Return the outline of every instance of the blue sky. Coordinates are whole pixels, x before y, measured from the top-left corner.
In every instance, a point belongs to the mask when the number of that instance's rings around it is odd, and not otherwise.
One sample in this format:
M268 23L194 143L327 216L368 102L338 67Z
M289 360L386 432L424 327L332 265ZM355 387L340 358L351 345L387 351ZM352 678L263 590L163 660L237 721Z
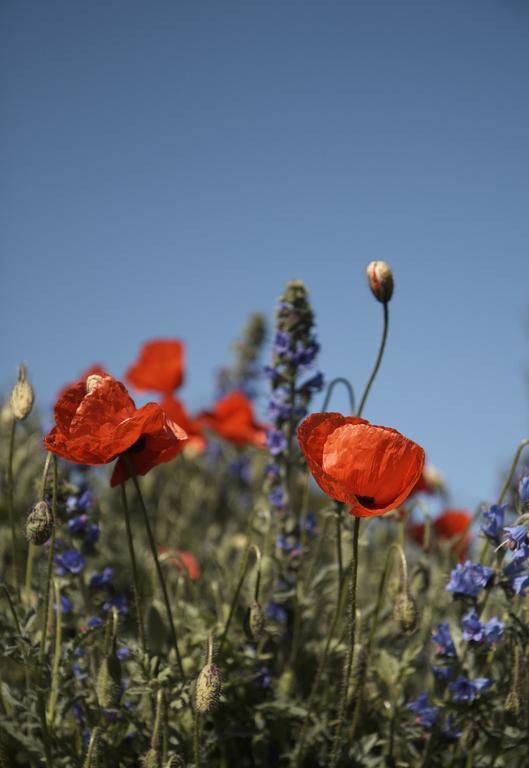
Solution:
M456 504L472 504L495 493L500 471L529 430L529 45L529 5L521 0L423 0L212 2L4 0L0 8L0 158L1 346L0 389L8 390L20 359L27 363L43 410L49 407L58 388L96 360L119 376L134 357L140 342L154 336L180 336L188 345L188 379L183 394L193 408L210 402L214 375L251 310L261 310L269 316L287 279L304 278L312 295L322 347L321 365L327 376L346 375L360 391L369 375L381 329L381 308L366 290L365 265L372 259L387 259L396 273L388 352L364 414L374 422L393 426L424 445L432 461L446 472ZM345 409L345 400L337 397L333 407Z

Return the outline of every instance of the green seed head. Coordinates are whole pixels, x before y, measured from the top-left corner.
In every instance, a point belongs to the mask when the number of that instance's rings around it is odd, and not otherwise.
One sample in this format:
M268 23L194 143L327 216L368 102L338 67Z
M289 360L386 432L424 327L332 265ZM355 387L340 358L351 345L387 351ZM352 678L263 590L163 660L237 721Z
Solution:
M53 515L50 507L46 501L39 501L32 509L26 520L25 530L28 541L35 545L41 546L49 540L53 531L54 523Z
M195 682L193 701L194 710L202 715L210 712L215 708L218 703L222 687L222 680L218 669L215 664L210 663L205 665L199 674Z

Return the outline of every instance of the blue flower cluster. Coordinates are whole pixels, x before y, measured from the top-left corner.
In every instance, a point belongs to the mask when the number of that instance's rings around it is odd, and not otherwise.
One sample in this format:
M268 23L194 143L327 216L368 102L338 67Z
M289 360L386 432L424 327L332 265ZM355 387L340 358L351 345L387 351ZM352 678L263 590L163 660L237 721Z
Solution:
M505 580L503 584L508 594L525 595L525 591L529 586L529 544L523 543L514 551L508 564L503 569L502 574Z
M481 622L475 609L471 609L462 619L463 639L475 643L483 643L491 644L503 639L504 622L494 617L485 623Z
M267 468L268 497L272 510L282 516L287 508L287 490L285 486L287 467L292 458L289 454L293 446L297 424L306 415L311 397L323 387L323 375L319 372L312 372L320 347L314 335L314 318L303 282L291 281L280 298L276 318L276 331L273 343L272 364L264 370L270 380L272 389L268 409L272 424L267 433L267 445L274 462ZM310 370L312 375L305 377Z
M485 518L485 522L481 528L483 535L487 537L493 544L498 545L500 544L504 526L505 513L508 505L495 505L484 511L483 516Z
M449 582L446 587L446 590L453 593L455 597L460 596L477 597L481 590L490 586L494 576L494 572L492 568L476 563L467 560L464 564L458 563L455 569L452 570Z

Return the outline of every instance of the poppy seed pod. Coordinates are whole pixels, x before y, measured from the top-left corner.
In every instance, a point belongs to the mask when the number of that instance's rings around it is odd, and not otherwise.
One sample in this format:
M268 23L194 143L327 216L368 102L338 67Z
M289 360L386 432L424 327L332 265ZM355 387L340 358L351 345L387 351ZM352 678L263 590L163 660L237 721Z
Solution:
M222 688L222 682L219 670L216 665L212 663L208 663L203 668L199 674L195 682L193 698L193 705L196 712L200 714L206 714L212 711L217 706Z
M383 261L372 261L367 268L367 275L370 288L376 299L382 303L388 303L392 298L394 287L393 273L389 265Z
M260 604L254 601L249 607L246 613L244 625L245 632L249 640L253 642L258 642L263 633L265 625L265 618L263 610Z
M14 418L18 421L24 420L30 413L32 409L34 401L34 392L26 376L26 369L24 365L20 365L18 371L18 379L11 392L10 399L10 407Z
M419 614L418 608L415 599L408 589L406 588L397 598L394 608L394 618L398 623L403 633L410 633L414 631L417 625Z
M26 520L25 531L27 540L34 545L40 546L46 543L49 539L53 531L54 523L53 515L50 507L46 501L42 500L35 504L28 516Z

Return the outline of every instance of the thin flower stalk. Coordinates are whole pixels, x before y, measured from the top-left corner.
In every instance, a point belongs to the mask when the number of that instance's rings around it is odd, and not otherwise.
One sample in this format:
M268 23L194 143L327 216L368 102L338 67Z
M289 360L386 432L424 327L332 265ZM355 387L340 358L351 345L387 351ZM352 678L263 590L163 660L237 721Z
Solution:
M143 608L139 583L139 578L135 553L130 516L126 493L125 484L120 485L122 506L124 515L128 547L133 579L133 590L139 639L141 647L144 653L146 652L146 643L145 630L143 616Z

